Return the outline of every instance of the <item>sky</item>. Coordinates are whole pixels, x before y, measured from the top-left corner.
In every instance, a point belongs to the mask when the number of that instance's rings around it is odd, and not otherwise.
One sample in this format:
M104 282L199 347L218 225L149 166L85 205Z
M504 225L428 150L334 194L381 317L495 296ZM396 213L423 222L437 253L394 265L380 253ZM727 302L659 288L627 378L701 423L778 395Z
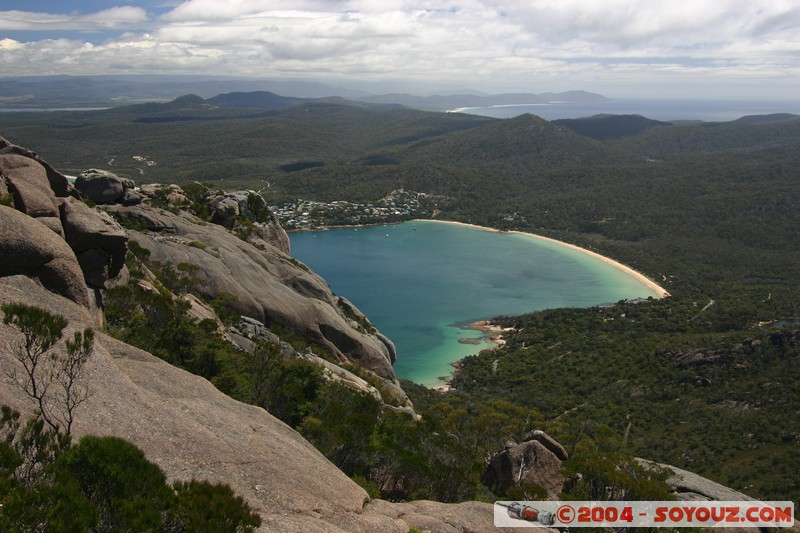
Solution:
M215 0L0 0L0 76L130 74L199 74L316 81L409 92L469 89L491 92L553 92L582 89L618 98L800 99L800 0Z

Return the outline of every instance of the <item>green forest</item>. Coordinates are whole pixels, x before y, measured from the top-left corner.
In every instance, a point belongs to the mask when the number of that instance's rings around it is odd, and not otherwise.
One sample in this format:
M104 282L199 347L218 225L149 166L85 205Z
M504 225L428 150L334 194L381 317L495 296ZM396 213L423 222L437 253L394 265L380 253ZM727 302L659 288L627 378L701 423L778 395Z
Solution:
M279 368L286 389L275 397L259 396L251 380L258 370L196 333L203 325L180 325L196 347L173 362L207 377L228 394L264 405L297 428L339 466L375 494L398 499L424 497L452 501L492 497L478 481L483 458L533 428L544 429L561 441L578 461L643 457L690 470L758 498L800 502L800 365L800 151L800 119L668 124L633 117L597 118L593 124L552 123L529 114L504 121L469 115L308 103L278 111L227 109L192 96L169 103L70 113L4 113L0 132L12 142L32 149L61 171L72 174L98 166L143 183L209 182L219 189L259 189L270 206L294 199L374 201L399 188L445 197L434 217L551 236L605 254L648 275L671 293L669 298L588 309L558 309L517 317L499 317L498 323L515 328L504 348L467 358L446 395L406 382L402 383L424 420L418 424L320 384L310 368ZM134 298L121 292L111 298L109 323L122 338L158 353L157 339L137 339L136 324L147 317L125 315L125 301L115 307L113 298ZM344 448L335 444L353 437L340 428L344 413L358 413L360 420L347 422L364 433ZM170 303L166 301L149 306L166 317ZM179 357L166 347L164 358Z

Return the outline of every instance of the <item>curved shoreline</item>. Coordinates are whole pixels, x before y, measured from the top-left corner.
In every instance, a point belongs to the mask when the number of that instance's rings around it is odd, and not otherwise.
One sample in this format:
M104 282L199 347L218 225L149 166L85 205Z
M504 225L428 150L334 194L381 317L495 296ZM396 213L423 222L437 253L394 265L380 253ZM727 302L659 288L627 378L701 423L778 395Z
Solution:
M506 231L484 226L455 221L428 219L414 219L413 222L432 222L445 223L459 225L491 232L516 234L551 242L585 254L601 261L629 275L642 283L655 292L658 298L670 297L670 293L654 281L643 274L611 258L573 244L536 234L517 230L510 230Z

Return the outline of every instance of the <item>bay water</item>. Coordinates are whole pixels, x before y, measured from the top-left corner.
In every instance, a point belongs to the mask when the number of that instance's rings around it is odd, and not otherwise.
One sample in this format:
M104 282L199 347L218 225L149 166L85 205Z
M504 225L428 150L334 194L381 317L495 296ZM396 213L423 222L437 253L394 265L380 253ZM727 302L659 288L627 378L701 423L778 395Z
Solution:
M484 332L465 328L468 324L500 315L511 315L558 307L586 307L657 295L650 287L627 273L596 258L558 243L523 234L498 232L468 226L432 221L414 221L393 225L294 232L290 234L292 255L326 279L334 292L355 304L397 346L398 356L394 366L398 376L428 386L440 385L453 371L451 363L491 346Z
M536 115L547 120L583 118L599 114L609 114L620 115L637 114L659 121L698 120L712 122L722 122L735 120L747 115L764 115L776 113L787 113L800 114L800 100L747 100L667 99L616 99L599 102L556 102L545 104L528 104L521 102L517 105L502 105L487 107L462 108L451 110L469 114L473 114L498 118L511 118L526 113Z

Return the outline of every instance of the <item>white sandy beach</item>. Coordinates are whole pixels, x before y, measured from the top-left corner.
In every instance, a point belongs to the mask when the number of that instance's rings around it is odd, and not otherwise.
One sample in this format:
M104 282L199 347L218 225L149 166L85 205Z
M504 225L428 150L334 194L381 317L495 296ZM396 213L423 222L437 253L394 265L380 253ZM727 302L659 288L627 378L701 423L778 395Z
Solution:
M455 221L420 219L414 222L422 222L429 221L460 225L492 232L517 234L547 241L560 245L585 254L602 261L626 273L644 284L656 293L659 298L670 296L669 292L659 285L654 281L641 273L623 264L608 257L570 243L532 233L513 230L511 231L503 231L493 228Z

